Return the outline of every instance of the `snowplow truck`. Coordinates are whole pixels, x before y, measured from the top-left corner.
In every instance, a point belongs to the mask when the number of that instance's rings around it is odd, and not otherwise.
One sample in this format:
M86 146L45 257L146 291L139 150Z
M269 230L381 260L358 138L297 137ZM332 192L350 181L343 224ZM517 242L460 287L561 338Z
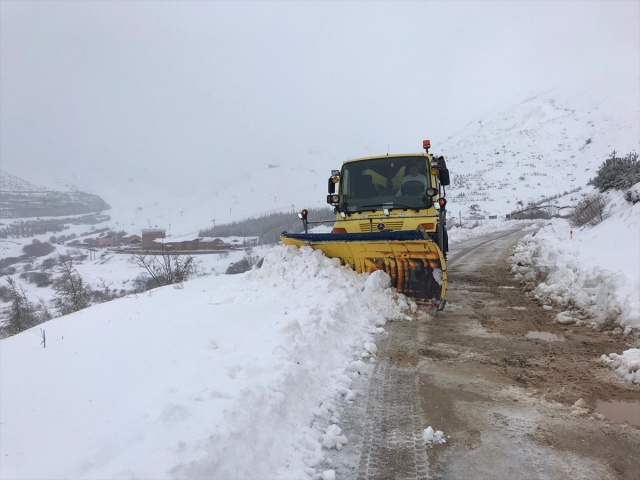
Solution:
M309 233L309 226L326 222L314 222L309 219L307 209L298 214L304 226L304 233L282 233L281 240L285 245L308 246L322 251L326 256L338 258L359 273L383 270L390 276L392 284L398 291L414 299L419 304L444 309L447 283L446 258L448 247L446 227L446 209L445 188L449 183L449 174L444 157L430 154L430 141L426 139L423 143L424 153L388 155L353 159L344 162L340 171L333 170L329 179L327 202L334 207L336 217L331 233Z

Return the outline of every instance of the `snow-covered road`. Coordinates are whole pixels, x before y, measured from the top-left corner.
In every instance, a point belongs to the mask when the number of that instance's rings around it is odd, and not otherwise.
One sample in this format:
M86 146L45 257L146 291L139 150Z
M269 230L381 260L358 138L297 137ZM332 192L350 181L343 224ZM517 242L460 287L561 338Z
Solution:
M458 478L492 479L533 478L575 479L586 478L633 479L640 469L640 430L609 421L597 412L597 405L609 400L630 401L639 398L638 386L616 381L598 358L601 353L623 348L623 340L585 329L577 331L553 322L556 312L541 307L514 284L507 260L511 246L536 227L523 225L515 229L491 234L455 245L447 267L450 279L449 302L444 312L434 316L426 310L417 312L412 322L398 321L387 324L385 338L379 342L378 360L369 382L360 383L362 397L352 406L346 407L341 426L350 443L333 457L339 478L397 479ZM427 427L444 431L446 443L426 445L421 436Z

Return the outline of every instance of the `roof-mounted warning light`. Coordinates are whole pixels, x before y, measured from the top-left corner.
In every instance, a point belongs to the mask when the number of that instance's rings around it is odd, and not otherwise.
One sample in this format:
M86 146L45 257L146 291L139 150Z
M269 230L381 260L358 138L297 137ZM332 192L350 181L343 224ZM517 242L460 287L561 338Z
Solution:
M428 152L431 147L431 145L430 140L423 140L423 147L426 151L428 154Z
M298 212L298 217L302 220L305 234L308 233L308 219L307 221L308 211L304 208L299 214Z

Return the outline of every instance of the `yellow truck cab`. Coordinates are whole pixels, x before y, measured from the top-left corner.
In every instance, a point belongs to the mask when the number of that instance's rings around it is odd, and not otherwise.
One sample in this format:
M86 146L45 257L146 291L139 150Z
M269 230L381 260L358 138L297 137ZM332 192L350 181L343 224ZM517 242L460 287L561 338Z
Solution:
M308 224L321 223L309 221L306 210L299 215L304 224L304 233L298 234L283 232L281 238L284 244L300 246L306 245L323 251L327 256L339 258L358 272L385 271L390 275L393 284L401 292L413 297L420 303L444 308L444 296L446 289L446 269L445 262L447 249L445 186L449 184L449 173L443 157L435 157L429 153L430 141L424 140L425 153L402 154L360 158L345 161L340 171L334 170L329 178L327 202L334 207L336 218L331 234L308 233Z
M427 154L417 154L387 155L382 157L370 157L354 159L344 162L341 171L333 171L329 183L329 194L326 201L334 207L336 218L332 233L355 233L412 230L422 229L431 234L434 241L438 241L440 211L445 205L438 202L444 198L444 186L449 184L448 172L444 160ZM445 241L443 245L443 254L447 250ZM443 237L447 230L443 227Z

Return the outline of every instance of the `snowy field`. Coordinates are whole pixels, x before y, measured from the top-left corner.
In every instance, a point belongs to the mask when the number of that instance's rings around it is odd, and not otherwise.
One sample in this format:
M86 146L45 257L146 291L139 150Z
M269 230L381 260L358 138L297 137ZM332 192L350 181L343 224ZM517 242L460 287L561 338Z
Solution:
M32 266L28 271L37 271L42 269L45 262L54 260L58 261L61 255L67 255L76 258L73 262L73 266L85 283L93 289L102 291L105 286L114 291L132 291L134 287L134 280L145 271L135 263L132 254L117 253L109 249L99 249L92 255L89 248L83 247L73 247L57 244L52 244L54 250L47 255L16 264L18 272L12 276L24 291L29 300L35 302L40 298L47 302L52 301L55 295L55 291L52 286L46 287L40 287L19 277L26 262ZM225 251L217 254L206 254L194 255L195 276L200 276L224 274L231 263L238 262L248 255L259 256L265 250L261 247L257 247L247 252L241 249ZM51 235L41 235L26 239L0 239L0 258L17 257L23 255L23 247L36 239L46 243ZM225 243L232 245L242 241L235 237L224 237ZM71 233L82 230L86 230L86 226L72 226ZM78 256L87 256L84 260L77 260ZM51 272L52 268L45 271Z

